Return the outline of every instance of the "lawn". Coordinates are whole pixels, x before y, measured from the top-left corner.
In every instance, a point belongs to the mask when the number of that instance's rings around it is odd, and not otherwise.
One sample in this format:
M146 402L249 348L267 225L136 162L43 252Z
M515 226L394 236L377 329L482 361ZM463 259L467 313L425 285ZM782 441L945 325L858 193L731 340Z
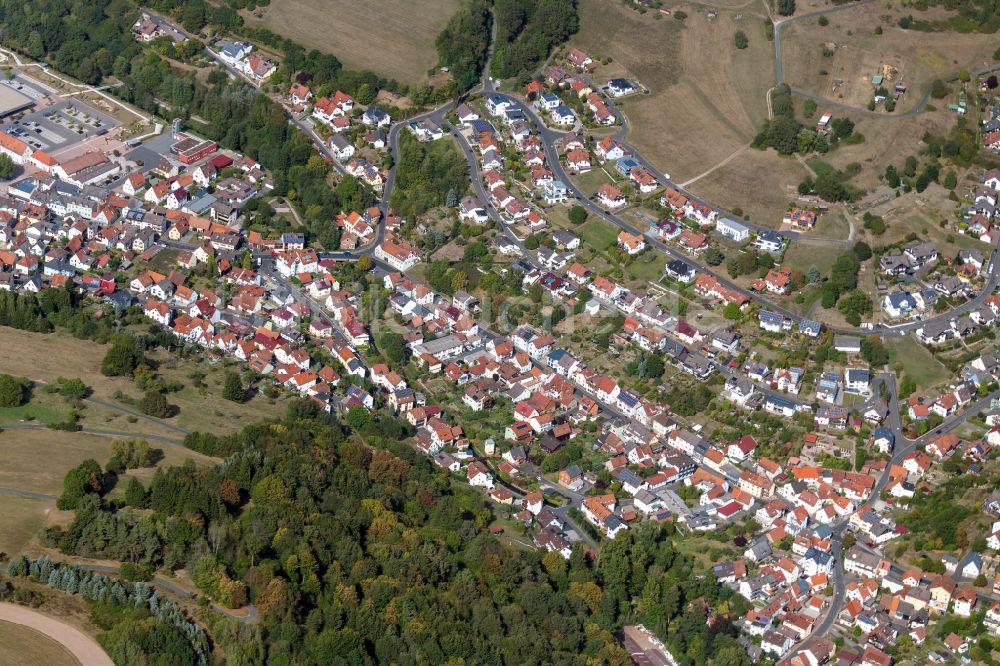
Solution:
M841 212L837 211L827 211L822 213L818 216L816 224L812 231L808 232L805 236L812 235L822 238L842 239L846 240L849 236L850 230L850 224Z
M611 246L616 244L619 230L615 227L597 218L593 218L577 228L578 234L582 240L598 251L602 251Z
M284 397L272 400L260 395L245 403L237 404L220 398L225 371L222 363L210 363L202 356L189 360L158 350L149 355L157 363L159 372L167 379L178 381L184 385L180 391L168 395L168 402L180 408L180 414L164 421L188 430L205 430L218 433L228 433L241 429L244 425L280 416L284 413ZM0 327L0 345L5 351L3 372L45 382L52 382L58 377L80 377L92 390L95 398L117 403L113 396L118 391L137 399L141 393L131 380L119 377L106 377L99 371L107 347L91 341L76 339L62 333L42 334ZM134 424L129 423L127 417L108 408L90 404L84 411L84 425L96 428L169 436L180 440L180 433L161 428L143 419ZM197 371L205 374L204 388L195 387L191 374Z
M816 157L805 160L809 167L814 173L817 178L833 171L834 167L824 160Z
M0 426L14 424L22 422L36 422L44 424L50 424L64 420L70 408L64 399L54 394L47 394L37 386L33 391L30 401L17 407L0 407Z
M788 245L784 257L783 264L791 266L795 270L800 270L805 274L813 264L819 269L821 275L828 275L834 261L846 249L842 246L833 244L800 239L796 239Z
M307 48L334 54L347 68L359 70L368 69L384 76L411 83L423 80L429 68L435 67L437 60L435 39L459 6L458 0L415 0L405 3L394 0L371 0L367 2L354 2L350 0L273 0L270 4L243 15L250 25L260 25L296 41Z
M662 275L665 263L663 255L657 252L647 251L640 255L629 264L626 268L627 274L644 285L645 287L647 282L657 282Z
M60 643L29 627L5 621L0 621L0 664L44 664L48 666L79 666L80 662L64 647Z
M926 389L947 381L951 376L947 368L936 359L933 354L911 336L904 336L887 340L886 345L890 354L890 363L902 365L903 370L908 377L915 382L920 389Z
M600 166L595 165L593 169L585 173L573 176L572 178L577 187L587 196L594 194L601 185L608 183L614 182L607 172ZM609 168L606 164L605 168Z

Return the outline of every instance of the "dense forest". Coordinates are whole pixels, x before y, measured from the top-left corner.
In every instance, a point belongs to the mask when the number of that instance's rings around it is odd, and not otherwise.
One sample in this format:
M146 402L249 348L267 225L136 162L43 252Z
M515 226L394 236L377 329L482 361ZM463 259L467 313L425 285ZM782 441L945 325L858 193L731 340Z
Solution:
M566 41L579 28L579 19L575 0L496 0L494 5L497 23L497 39L492 66L494 75L502 77L525 76L537 69L548 56L552 49Z
M496 0L493 4L497 25L497 38L491 66L493 77L527 77L543 64L549 53L577 31L579 22L575 0ZM440 64L450 66L457 91L469 90L479 80L486 60L490 38L491 19L489 3L484 0L471 0L459 9L442 32L438 35L436 43Z
M233 452L216 467L200 468L190 464L159 470L147 488L131 481L121 498L106 495L117 479L93 460L68 473L63 501L76 505L74 521L65 528L51 527L43 538L66 554L120 560L139 570L187 568L201 589L226 606L255 603L262 620L259 626L237 628L221 622L212 630L214 642L237 664L479 663L484 664L629 664L629 658L611 632L623 623L638 621L665 636L683 663L748 664L727 618L713 611L724 606L739 614L746 606L674 547L674 529L653 524L633 530L605 545L595 561L579 545L567 562L559 554L509 548L485 529L492 521L491 509L481 494L453 481L405 441L409 427L386 415L353 433L334 417L317 413L310 402L293 402L283 422L252 426L229 438L192 438L189 443Z
M407 220L412 220L434 207L443 205L455 207L468 186L470 175L468 162L465 156L450 138L441 141L422 143L411 134L404 131L400 136L396 186L392 194L391 204L399 215Z
M490 5L484 0L472 0L459 9L436 39L436 45L440 64L449 67L458 90L469 90L479 81L486 62L490 38L491 22Z

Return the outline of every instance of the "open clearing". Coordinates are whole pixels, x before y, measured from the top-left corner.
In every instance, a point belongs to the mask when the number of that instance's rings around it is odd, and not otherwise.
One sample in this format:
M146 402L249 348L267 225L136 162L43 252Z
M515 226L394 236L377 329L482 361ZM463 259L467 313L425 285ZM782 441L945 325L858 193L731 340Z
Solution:
M886 11L885 5L863 5L855 9L830 14L828 26L820 26L815 18L790 25L782 29L782 61L784 80L791 85L840 101L863 108L873 96L872 76L885 76L883 85L891 92L896 83L903 82L909 89L897 107L897 112L913 108L933 80L955 75L963 68L974 69L989 61L996 46L996 35L973 33L957 35L953 32L925 32L901 29L897 21L906 10ZM883 35L874 34L875 26L881 26ZM951 100L945 99L939 106L944 107ZM882 15L890 19L882 22Z
M735 159L689 187L694 192L714 204L730 210L740 207L745 217L762 226L776 229L781 226L783 213L796 195L796 187L809 172L804 165L792 158L782 158L773 150L762 151L751 149L743 152Z
M149 355L158 365L157 371L167 379L183 383L182 390L167 395L168 403L180 408L179 414L163 421L190 430L198 430L226 434L239 430L246 425L284 414L283 398L272 400L258 394L246 403L239 404L222 399L221 395L224 378L223 364L200 360L186 360L157 349ZM141 397L141 392L130 379L102 375L99 367L108 347L91 341L75 339L63 333L42 334L0 327L0 346L5 350L3 372L51 383L58 377L80 377L93 391L93 397L116 403L113 395L118 391L135 398ZM84 424L89 427L182 438L180 433L160 428L144 418L130 424L126 415L113 416L113 410L90 404L84 412ZM195 386L191 374L197 371L205 374L203 389Z
M37 430L9 430L0 431L0 452L5 462L0 469L0 487L57 496L61 493L63 479L67 471L89 458L96 460L103 468L110 457L110 446L114 438L88 434L43 429ZM163 452L158 465L177 465L189 458L201 463L208 463L211 458L179 446L150 442L151 448ZM150 476L154 469L129 471L137 476ZM6 500L6 496L0 496L0 507Z
M886 345L890 355L890 363L895 364L901 364L904 372L920 389L927 389L948 380L950 376L948 369L943 365L922 345L910 336L888 339Z
M8 603L0 603L0 619L3 623L0 627L0 650L10 650L7 654L0 651L0 662L5 663L51 664L55 665L70 664L84 664L88 666L113 666L113 662L93 638L67 623L34 610ZM29 637L24 631L32 632L34 636ZM3 657L10 656L12 651L14 659L7 659Z
M848 164L855 163L862 165L862 171L850 180L853 185L869 190L873 189L880 183L879 176L884 174L886 164L893 164L901 170L908 155L919 156L922 147L921 139L926 131L939 136L947 136L957 119L955 114L946 110L946 100L932 100L933 110L926 110L916 116L907 118L875 118L859 113L835 109L824 109L823 104L818 104L817 111L811 118L801 118L804 98L796 95L794 101L796 110L804 125L809 126L816 122L822 112L830 112L836 117L846 117L855 122L855 131L864 135L866 141L853 145L839 145L834 151L821 156L821 160L833 168L843 170Z
M654 164L680 182L704 172L750 141L766 117L766 92L774 83L773 43L766 39L764 29L765 6L759 2L741 3L739 11L720 9L714 19L708 18L705 6L680 4L670 9L683 9L689 16L684 22L652 11L642 15L620 3L603 0L580 0L580 32L570 40L570 45L581 48L597 59L612 58L612 62L595 70L594 79L600 82L621 74L636 78L650 90L650 94L615 101L629 121L628 139ZM734 47L734 33L741 29L749 39L749 48L740 51Z
M407 82L415 82L425 79L427 70L437 65L435 39L459 5L458 0L414 0L404 3L397 0L370 0L366 2L354 2L350 0L273 0L269 5L244 15L249 24L262 26L298 42L308 49L312 48L335 55L346 67L359 70L371 70L381 75Z

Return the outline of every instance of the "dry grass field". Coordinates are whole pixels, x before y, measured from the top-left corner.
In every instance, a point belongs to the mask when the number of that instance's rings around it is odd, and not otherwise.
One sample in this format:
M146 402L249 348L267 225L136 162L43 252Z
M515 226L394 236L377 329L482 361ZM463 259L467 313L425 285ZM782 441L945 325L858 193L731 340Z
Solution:
M270 5L244 15L249 24L262 25L275 32L295 40L304 46L333 54L347 67L353 69L368 69L387 77L407 82L416 82L425 79L427 70L436 64L435 38L459 6L458 0L414 0L404 3L397 0L370 0L366 2L354 2L350 0L273 0Z
M927 131L939 136L947 136L956 121L956 115L946 110L945 105L935 100L933 104L935 110L925 111L913 117L903 118L876 118L858 113L840 110L833 111L834 116L848 117L855 122L855 131L865 135L865 142L854 145L842 145L832 152L822 156L821 159L837 169L843 169L850 163L861 163L862 171L850 181L858 187L871 190L879 184L879 176L884 174L886 165L892 163L901 169L908 155L919 156L922 145L921 138ZM796 109L803 123L807 125L817 120L823 109L821 104L812 118L801 118L804 99L796 95L794 101Z
M224 370L221 363L211 364L206 361L186 360L159 350L150 356L158 365L157 371L167 379L177 381L185 385L181 390L168 395L168 402L179 407L179 414L164 421L188 430L199 430L225 434L239 430L246 425L279 416L284 413L284 399L271 400L259 394L242 405L221 399ZM99 371L107 347L90 341L76 339L62 333L40 334L0 326L0 345L5 351L2 372L51 383L58 377L79 377L92 389L94 398L115 402L113 395L118 391L135 398L141 397L141 393L132 380L119 377L106 377ZM90 404L84 412L84 424L88 427L170 437L179 440L182 435L142 419L135 423L128 423L128 417L112 409ZM204 388L196 388L190 374L196 371L204 373Z
M683 9L689 16L684 22L656 12L641 14L618 3L601 0L580 0L581 31L569 42L596 57L613 59L611 64L598 68L594 77L599 81L623 74L634 77L651 90L649 95L622 100L619 106L629 120L629 141L638 147L650 160L681 183L720 162L749 141L766 117L765 91L774 84L773 44L765 39L763 26L764 6L761 2L735 3L739 11L720 9L716 18L709 19L703 6L682 4L670 9ZM739 29L748 35L750 46L744 50L734 48L734 33Z
M55 506L55 502L43 500L20 497L12 495L5 495L0 498L0 507L3 511L4 519L0 523L0 552L11 554L18 554L24 551L26 547L40 530L48 525L50 519L60 515ZM1 660L0 663L9 663Z
M786 26L782 32L782 61L785 82L846 103L864 107L872 97L874 88L870 80L875 74L887 75L884 86L890 90L900 80L908 86L908 92L897 107L897 112L912 109L933 79L955 75L963 68L974 69L988 61L996 47L996 35L971 33L959 35L949 32L923 32L902 29L897 25L901 10L886 12L884 6L866 5L855 9L830 14L828 26L820 26L815 19ZM883 35L874 34L875 27L881 25ZM835 79L843 82L835 89Z
M629 123L628 141L677 182L683 183L717 166L749 143L766 118L766 92L774 83L773 43L767 40L764 29L765 5L758 1L719 4L716 18L708 18L705 6L681 4L670 9L683 9L689 17L684 21L651 12L642 15L620 4L598 0L580 0L581 31L569 42L598 58L612 57L612 63L598 68L594 77L599 81L622 75L634 77L651 90L649 95L624 99L618 103ZM692 183L689 189L713 203L728 208L740 207L759 223L777 227L790 195L807 172L800 164L769 153L745 149L716 170ZM749 48L740 51L734 47L734 33L741 29L749 38ZM764 184L760 175L768 175Z
M782 158L772 150L762 151L748 148L732 161L691 185L689 189L716 205L729 209L740 207L750 220L760 225L776 229L781 225L783 212L796 194L796 186L809 173L804 165L792 158Z
M82 433L44 430L6 430L0 433L0 450L6 463L0 469L0 488L19 490L55 496L61 494L63 478L68 471L89 457L95 460L104 467L110 457L110 448L113 438ZM162 452L162 457L156 466L178 465L190 458L201 464L210 464L211 458L178 446L151 442L151 447ZM128 472L141 478L153 475L153 468ZM1 496L0 503L6 502L8 496Z

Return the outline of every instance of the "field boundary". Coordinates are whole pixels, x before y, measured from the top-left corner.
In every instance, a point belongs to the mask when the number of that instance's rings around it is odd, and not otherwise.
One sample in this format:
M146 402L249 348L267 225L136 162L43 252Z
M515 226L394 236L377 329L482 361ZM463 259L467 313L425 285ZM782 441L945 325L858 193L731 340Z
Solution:
M0 603L0 620L23 626L38 632L61 645L82 664L86 666L114 666L114 663L94 639L78 629L64 622L39 612L10 603Z

